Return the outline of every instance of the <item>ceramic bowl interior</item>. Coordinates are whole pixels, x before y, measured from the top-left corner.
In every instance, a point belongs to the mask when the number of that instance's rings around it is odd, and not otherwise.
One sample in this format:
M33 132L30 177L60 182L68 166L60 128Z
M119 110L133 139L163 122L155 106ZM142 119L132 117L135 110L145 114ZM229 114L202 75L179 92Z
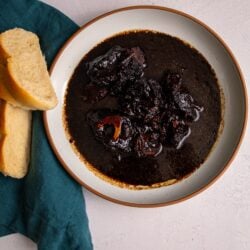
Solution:
M107 199L127 205L142 206L153 206L170 204L190 197L204 189L216 179L225 170L236 151L241 139L245 125L246 115L246 96L244 84L240 71L231 53L223 42L208 28L193 18L177 11L155 7L147 7L128 8L113 12L98 18L81 28L66 44L62 49L55 60L51 72L51 76L52 82L59 100L59 103L55 109L45 112L44 116L46 130L51 144L57 156L67 171L80 183L97 194ZM66 88L70 78L74 70L84 55L96 45L105 39L123 31L136 30L134 29L151 30L162 32L179 38L186 41L197 49L208 61L212 66L216 73L221 88L224 95L224 127L211 153L203 165L189 177L173 185L154 189L136 191L118 187L107 182L94 175L83 163L73 151L66 137L62 121L63 103Z

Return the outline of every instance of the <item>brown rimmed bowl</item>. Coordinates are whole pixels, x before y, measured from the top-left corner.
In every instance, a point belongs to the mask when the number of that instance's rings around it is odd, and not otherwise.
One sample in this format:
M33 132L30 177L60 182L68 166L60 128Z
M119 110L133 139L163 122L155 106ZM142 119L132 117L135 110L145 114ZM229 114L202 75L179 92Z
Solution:
M96 194L108 200L125 205L140 207L154 207L174 204L192 197L212 185L227 169L237 153L244 134L247 118L247 97L245 84L240 68L231 51L222 39L206 25L195 18L182 12L175 10L158 6L133 6L112 11L96 18L81 27L66 43L60 51L54 61L50 71L52 82L59 100L59 103L55 109L44 112L44 123L50 143L58 159L69 174L80 184ZM222 94L223 112L223 119L220 134L208 158L202 166L187 178L172 185L153 189L139 190L134 190L118 187L100 178L87 168L75 152L68 141L63 123L63 117L64 97L67 85L74 70L84 55L98 43L118 33L131 30L152 30L162 32L180 38L195 47L207 60L216 72Z

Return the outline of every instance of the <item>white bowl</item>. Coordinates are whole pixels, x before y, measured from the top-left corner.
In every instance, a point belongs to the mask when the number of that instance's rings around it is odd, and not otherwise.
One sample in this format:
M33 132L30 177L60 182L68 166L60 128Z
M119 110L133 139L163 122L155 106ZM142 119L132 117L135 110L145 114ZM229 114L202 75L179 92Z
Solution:
M55 59L50 71L52 82L59 100L59 103L55 109L44 112L44 121L48 137L54 151L63 166L75 180L88 189L98 195L111 201L126 205L143 207L150 206L156 206L172 204L187 199L200 192L210 185L226 170L236 153L239 146L245 130L247 115L247 101L246 90L242 74L236 61L228 47L225 44L210 28L196 19L188 15L178 11L161 7L151 6L134 6L113 11L96 18L85 25L70 38L61 50ZM154 189L142 190L131 190L113 185L99 178L87 168L74 152L66 137L62 121L63 103L66 87L74 70L84 55L88 52L97 44L105 39L123 31L133 30L145 29L158 31L175 36L189 43L202 53L214 69L218 78L219 84L225 97L224 127L211 153L205 162L200 168L187 178L173 185Z

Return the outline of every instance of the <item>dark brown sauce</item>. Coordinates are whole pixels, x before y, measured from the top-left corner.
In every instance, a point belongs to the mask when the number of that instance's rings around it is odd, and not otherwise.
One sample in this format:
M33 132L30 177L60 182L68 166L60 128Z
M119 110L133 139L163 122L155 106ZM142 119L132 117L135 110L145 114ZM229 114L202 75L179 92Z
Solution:
M149 185L173 179L179 180L190 174L202 164L206 159L212 147L216 140L221 120L221 106L220 91L215 74L208 62L198 51L179 39L165 34L146 31L137 31L127 33L119 34L104 41L91 50L81 61L75 70L69 83L65 99L65 115L66 125L70 138L70 142L73 143L81 155L95 168L103 174L115 180L125 183L135 185ZM192 123L191 127L192 133L179 150L175 149L164 147L162 153L154 158L141 158L131 157L125 158L119 161L100 142L96 140L90 127L86 121L86 114L90 109L105 108L117 108L117 103L114 97L108 96L99 102L93 104L84 102L84 87L90 82L86 73L86 63L105 53L115 45L119 45L127 48L138 46L144 51L147 62L147 67L145 70L145 76L159 81L163 77L163 73L167 70L177 70L184 69L183 78L183 84L199 105L204 107L204 111L201 114L199 121Z

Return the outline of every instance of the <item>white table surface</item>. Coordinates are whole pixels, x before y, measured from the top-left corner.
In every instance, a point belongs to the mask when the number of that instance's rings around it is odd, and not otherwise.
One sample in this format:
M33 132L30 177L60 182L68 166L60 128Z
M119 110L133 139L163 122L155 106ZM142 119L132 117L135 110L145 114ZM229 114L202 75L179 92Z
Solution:
M250 249L250 134L248 128L245 138L238 155L229 169L212 187L194 198L176 205L160 208L146 209L126 207L109 202L85 190L83 191L86 199L87 209L94 246L96 250L163 250L167 249L174 250L214 250L239 250ZM194 16L203 21L220 34L232 50L241 66L249 89L250 87L250 0L205 0L201 1L195 0L106 0L43 0L48 4L53 5L74 20L77 24L81 25L99 14L121 7L138 4L161 5L181 10ZM32 250L37 249L36 245L30 240L19 234L16 234L0 238L0 249L7 250Z

